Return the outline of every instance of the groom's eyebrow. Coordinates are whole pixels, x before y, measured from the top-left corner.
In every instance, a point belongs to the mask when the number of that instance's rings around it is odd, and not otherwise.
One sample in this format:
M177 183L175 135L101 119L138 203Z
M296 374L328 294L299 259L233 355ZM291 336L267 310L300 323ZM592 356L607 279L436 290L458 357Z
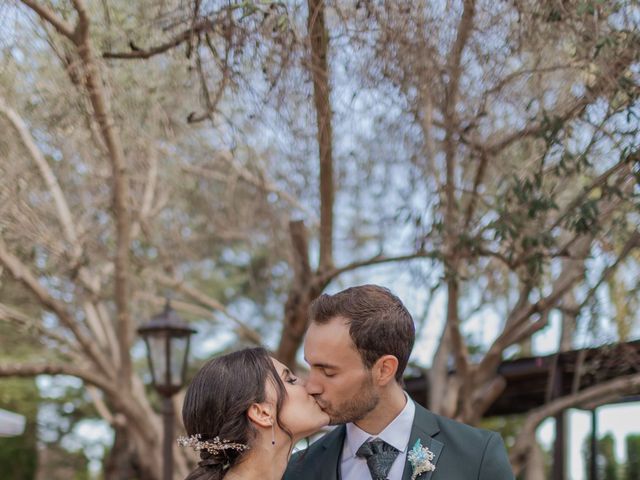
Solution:
M311 367L327 369L337 369L337 366L326 363L319 363L321 362L315 363L310 363L305 357L305 360Z

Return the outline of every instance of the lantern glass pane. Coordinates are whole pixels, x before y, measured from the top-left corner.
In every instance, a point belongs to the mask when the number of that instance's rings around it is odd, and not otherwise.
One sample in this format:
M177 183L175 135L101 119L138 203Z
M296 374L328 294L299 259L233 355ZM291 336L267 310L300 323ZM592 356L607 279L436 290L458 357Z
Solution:
M183 369L186 359L187 348L189 339L186 335L183 337L175 337L171 339L171 363L170 367L171 371L171 386L180 387L183 381L182 377Z
M166 374L166 356L169 352L166 351L166 337L163 335L152 335L147 338L149 346L154 380L158 386L166 385L167 381Z

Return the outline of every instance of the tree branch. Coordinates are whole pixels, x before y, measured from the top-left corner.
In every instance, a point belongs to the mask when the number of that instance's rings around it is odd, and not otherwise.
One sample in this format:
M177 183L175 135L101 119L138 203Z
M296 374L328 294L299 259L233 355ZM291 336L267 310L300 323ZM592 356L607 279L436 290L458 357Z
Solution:
M71 247L71 263L74 269L82 254L83 248L78 238L72 215L68 203L55 175L32 136L25 122L20 115L7 105L4 98L0 98L0 113L5 115L16 130L24 146L29 153L54 200L58 217L61 224L65 239ZM95 279L86 268L80 267L79 276L85 287L94 293L98 290Z
M309 216L312 222L317 223L318 219L310 209L304 205L295 197L277 186L274 181L270 180L265 172L261 171L259 176L251 173L248 169L236 164L233 160L228 158L227 154L223 154L218 157L231 167L242 180L262 190L267 193L275 193L293 207L299 209ZM197 175L224 182L230 180L228 175L205 168L192 165L184 165L180 168L188 173Z
M95 306L92 302L85 300L83 303L83 309L85 313L86 322L97 342L100 347L105 351L114 353L114 351L109 344L108 338L106 330L107 326L102 323Z
M561 122L565 122L571 118L580 115L594 99L606 92L608 87L612 85L616 86L616 82L612 82L610 78L617 78L629 65L635 61L635 50L632 48L626 50L626 56L612 58L613 65L602 65L601 70L607 70L610 72L606 75L602 75L599 80L588 92L566 108L556 116ZM496 141L489 145L485 145L474 142L469 142L473 147L484 151L490 155L495 155L516 141L523 138L537 135L544 131L547 127L546 123L542 121L540 122L533 122L523 129L512 133L500 140Z
M473 396L472 403L473 415L473 419L465 418L466 421L479 420L489 408L500 396L506 387L507 383L504 377L497 375L490 381L487 384L484 388L476 390Z
M312 271L309 259L308 236L308 232L302 220L289 222L289 227L292 251L292 268L294 272L294 276L293 281L295 285L307 285L312 277Z
M478 366L476 373L476 383L481 384L494 374L501 360L504 349L513 344L520 341L530 334L544 327L544 320L539 320L527 325L527 321L535 314L543 314L555 305L569 290L575 286L576 281L583 277L583 263L575 261L572 266L565 269L555 282L551 293L533 304L529 303L521 296L517 306L510 313L504 329L493 343ZM581 237L581 243L575 248L580 252L588 251L593 237ZM528 292L527 288L522 292Z
M354 270L363 267L395 262L402 262L420 258L441 259L442 255L440 251L436 250L429 252L422 250L404 255L387 257L382 255L377 255L368 259L361 260L350 263L341 267L335 268L327 272L318 275L316 281L320 284L327 284L340 275L346 272Z
M50 24L62 35L73 41L74 39L74 27L68 23L63 19L60 18L46 6L39 5L36 0L21 0L24 4L33 10L37 15Z
M444 411L449 407L455 407L457 402L447 403L446 398L441 392L449 392L456 387L455 381L450 381L448 361L450 357L451 348L450 335L449 329L445 325L441 333L433 359L431 367L427 372L430 387L428 393L428 401L429 409L438 414L442 415L446 413L450 417L456 413L452 411Z
M578 312L586 305L600 287L617 269L620 263L626 259L633 249L640 247L640 232L634 231L625 243L620 253L614 262L610 266L606 267L595 286L590 289L582 303L576 308Z
M156 55L164 53L176 47L182 43L193 38L193 35L213 31L216 24L209 19L203 19L193 24L189 29L180 33L170 40L162 44L146 49L138 49L127 52L102 52L103 58L110 59L147 59Z
M262 346L261 336L253 329L244 323L243 321L231 314L225 306L211 297L179 280L158 272L153 272L151 275L159 282L164 285L175 289L200 303L200 304L222 313L228 318L238 325L240 334L245 338L256 345Z
M212 320L220 323L220 319L212 313L211 309L203 307L200 305L173 299L171 301L171 305L175 310L184 314ZM134 296L140 299L158 306L164 306L166 303L166 298L156 295L152 293L139 291L134 293ZM240 336L244 336L244 331L239 328L237 332ZM254 343L253 339L248 339Z
M52 170L40 150L37 146L24 121L17 113L7 105L4 99L0 97L0 113L5 115L18 133L21 140L37 167L53 198L65 238L72 248L72 261L80 257L82 249L78 239L71 212L63 192Z
M42 322L31 318L14 308L0 302L0 320L9 321L25 329L35 329L39 335L41 335L57 342L61 345L63 345L74 351L77 351L77 346L71 342L69 338L65 337L58 332L49 330L43 327Z
M158 159L156 150L154 146L150 145L148 152L149 165L143 195L142 204L139 210L136 220L132 222L131 231L131 238L136 239L143 227L151 215L154 200L156 192L158 177Z
M216 111L225 89L231 77L230 69L228 61L229 61L230 46L226 46L224 62L219 66L222 74L222 78L213 99L211 99L202 62L200 50L196 51L196 62L198 73L200 79L202 92L205 100L206 110L202 113L198 115L194 112L190 113L187 118L187 123L198 123L206 119L213 120L212 114ZM208 35L204 35L207 45L214 56L218 54L211 43Z
M484 94L485 99L482 101L484 102L488 96L501 91L506 85L522 76L526 76L546 73L550 73L565 70L579 70L585 66L587 62L583 59L584 65L580 65L579 63L575 62L569 65L564 64L554 65L546 67L522 69L511 73L502 78L496 85L487 90Z
M0 377L32 377L40 375L67 375L76 377L98 388L111 395L118 395L117 390L109 380L94 372L96 371L67 364L37 364L15 363L10 364L4 363L0 363Z
M112 375L112 367L96 346L80 329L77 323L60 302L52 297L31 272L21 261L7 250L3 240L0 237L0 263L4 265L15 279L27 287L38 299L43 306L56 314L65 327L69 329L88 356L94 363L96 367L101 368L103 372L110 376Z
M129 425L133 426L149 446L157 445L158 432L150 428L154 425L146 414L142 403L133 402L132 397L124 395L116 383L88 369L69 364L56 364L0 363L0 377L32 377L40 375L69 375L83 380L86 384L94 386L103 391L109 398L113 404L115 410L124 414Z
M478 190L484 179L485 174L487 170L488 160L488 156L483 152L480 157L479 163L474 180L473 188L468 201L465 211L464 226L464 230L468 231L475 210L479 202L477 200L478 194Z
M514 467L516 474L522 469L528 450L531 446L530 440L535 434L535 430L543 420L567 409L597 402L604 398L618 397L640 393L640 374L632 374L590 387L577 393L556 399L530 412L521 429L510 455L511 462Z
M564 208L564 210L549 229L551 231L561 224L561 223L573 210L575 208L587 198L592 191L605 185L610 178L625 167L631 170L632 163L640 160L640 150L639 150L629 155L623 160L619 162L604 172L591 182L588 186L584 187L580 193Z
M119 422L116 420L120 419L124 420L118 415L113 415L100 395L98 389L91 385L87 385L86 390L94 405L99 415L112 426L116 426L116 424L123 426L125 422L123 421Z

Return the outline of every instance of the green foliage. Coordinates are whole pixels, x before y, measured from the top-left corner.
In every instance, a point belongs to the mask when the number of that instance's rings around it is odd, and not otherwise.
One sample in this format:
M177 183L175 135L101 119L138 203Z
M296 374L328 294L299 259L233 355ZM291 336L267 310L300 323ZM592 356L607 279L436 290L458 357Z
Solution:
M512 415L508 416L484 418L480 423L479 427L500 433L501 436L505 443L507 450L514 444L517 436L520 432L524 423L525 416L521 415Z
M624 480L635 480L640 479L640 433L635 435L628 435L626 438L626 449L627 459Z
M594 199L589 199L578 207L577 211L568 217L566 223L567 228L577 233L582 234L594 231L594 229L597 229L599 217L598 200Z
M596 465L598 478L602 480L620 480L621 467L618 463L615 454L615 438L612 433L608 433L597 440L597 448ZM591 438L586 438L583 448L585 463L587 472L590 471L591 447Z
M38 462L37 435L37 413L39 398L38 390L33 379L0 379L0 408L25 416L26 420L25 430L23 434L17 437L0 438L0 471L4 480L30 480L35 478Z
M598 441L599 454L604 460L604 465L601 466L602 470L600 478L604 480L617 480L619 468L617 460L615 456L615 439L612 434L607 434Z

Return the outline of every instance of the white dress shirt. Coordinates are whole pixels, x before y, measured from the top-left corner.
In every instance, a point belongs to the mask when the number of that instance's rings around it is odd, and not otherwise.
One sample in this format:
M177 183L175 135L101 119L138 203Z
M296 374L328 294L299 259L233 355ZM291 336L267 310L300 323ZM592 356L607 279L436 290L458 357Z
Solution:
M388 476L388 480L401 480L407 454L408 445L415 413L415 405L405 392L406 405L394 420L381 432L376 437L364 431L352 423L346 424L346 436L344 441L341 459L341 480L370 480L371 476L365 458L357 457L356 453L363 443L374 438L379 438L395 448L400 452L393 463Z

